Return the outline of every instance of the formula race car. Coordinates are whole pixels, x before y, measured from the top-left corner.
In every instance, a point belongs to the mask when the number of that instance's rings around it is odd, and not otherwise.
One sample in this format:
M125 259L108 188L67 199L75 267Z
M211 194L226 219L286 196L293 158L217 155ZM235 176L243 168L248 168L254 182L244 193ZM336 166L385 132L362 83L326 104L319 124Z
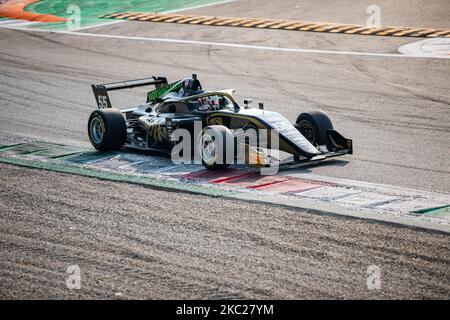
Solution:
M264 110L264 106L261 102L258 108L250 108L251 100L244 100L244 107L240 106L233 96L234 90L208 91L204 90L195 73L192 77L169 83L165 77L155 77L97 85L91 85L99 108L91 113L88 123L88 133L90 141L95 148L102 151L115 150L125 147L142 150L163 152L187 160L196 159L209 169L222 168L239 161L245 164L266 167L276 164L293 164L320 161L328 158L353 153L352 140L345 138L333 129L332 123L326 114L321 111L304 112L299 114L295 123L291 123L277 112ZM136 107L121 110L112 108L108 92L132 87L155 86L155 89L147 93L146 102ZM280 152L289 155L282 159Z

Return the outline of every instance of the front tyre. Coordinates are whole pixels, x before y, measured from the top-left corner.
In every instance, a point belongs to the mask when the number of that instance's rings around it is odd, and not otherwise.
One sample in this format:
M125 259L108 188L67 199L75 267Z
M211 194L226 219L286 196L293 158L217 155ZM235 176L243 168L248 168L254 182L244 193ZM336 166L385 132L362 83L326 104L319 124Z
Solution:
M328 145L328 130L334 129L332 123L328 116L321 110L316 110L314 111L306 112L299 115L296 121L296 126L299 132L312 144L316 146L321 145Z
M121 112L117 109L108 108L106 109L99 109L92 112L89 118L88 125L88 134L90 142L97 150L104 151L116 150L121 148L125 144L127 133L126 122Z
M234 155L233 140L234 138L231 132L227 127L220 125L212 125L204 128L198 140L198 148L202 161L204 167L212 170L225 168L234 161ZM231 151L231 155L227 153Z

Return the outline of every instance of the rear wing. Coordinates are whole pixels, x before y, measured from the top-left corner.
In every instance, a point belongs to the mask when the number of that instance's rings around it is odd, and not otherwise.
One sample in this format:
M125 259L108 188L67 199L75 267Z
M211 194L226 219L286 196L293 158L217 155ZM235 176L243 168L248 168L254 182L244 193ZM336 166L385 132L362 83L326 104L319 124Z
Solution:
M165 77L151 77L149 78L140 79L134 80L129 80L110 83L97 85L92 85L93 92L99 109L112 108L110 100L108 95L108 91L111 91L145 86L150 85L155 85L156 89L169 85Z

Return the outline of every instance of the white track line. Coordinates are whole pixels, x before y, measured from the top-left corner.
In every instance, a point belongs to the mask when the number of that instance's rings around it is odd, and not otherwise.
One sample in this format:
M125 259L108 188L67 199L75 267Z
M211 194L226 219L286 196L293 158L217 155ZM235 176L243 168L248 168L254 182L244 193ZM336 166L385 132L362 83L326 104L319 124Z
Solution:
M107 26L111 25L125 22L127 20L118 20L114 21L111 21L99 24L97 24L89 26L82 27L74 29L73 32L81 30L84 30L96 28L100 27Z
M7 19L9 20L0 20L0 25L13 23L13 22L17 20L13 20Z
M6 25L12 27L10 26L16 27L33 24L33 22L20 20L10 19L8 20L0 20L0 25Z
M126 40L167 43L184 44L209 46L224 47L242 49L259 50L283 52L296 53L309 53L335 55L365 56L374 57L405 58L439 59L444 57L429 57L418 55L391 54L385 53L356 52L352 51L342 51L322 50L312 49L290 48L259 46L240 44L190 40L176 39L126 36L107 34L99 34L79 32L56 30L48 30L25 28L17 28L5 26L1 26L2 28L23 31L54 33L64 34L74 36L80 36L96 38L115 39Z

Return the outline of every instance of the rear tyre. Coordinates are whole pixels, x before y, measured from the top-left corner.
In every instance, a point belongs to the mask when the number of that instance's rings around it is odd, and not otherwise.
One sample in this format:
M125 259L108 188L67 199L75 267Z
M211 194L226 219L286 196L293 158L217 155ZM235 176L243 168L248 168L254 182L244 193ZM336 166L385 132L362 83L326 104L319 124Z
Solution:
M125 144L127 133L126 122L121 112L117 109L108 108L106 109L99 109L92 112L89 118L88 125L88 134L90 142L97 150L104 151L116 150L121 148Z
M316 145L328 145L328 137L327 130L333 129L332 123L328 116L320 110L313 111L302 113L298 116L296 122L296 126L299 131L311 144Z
M211 126L208 126L204 128L198 140L197 145L203 165L205 168L213 170L226 168L234 159L233 136L231 132L227 127L220 125L215 125ZM233 152L233 154L228 155L228 152Z

